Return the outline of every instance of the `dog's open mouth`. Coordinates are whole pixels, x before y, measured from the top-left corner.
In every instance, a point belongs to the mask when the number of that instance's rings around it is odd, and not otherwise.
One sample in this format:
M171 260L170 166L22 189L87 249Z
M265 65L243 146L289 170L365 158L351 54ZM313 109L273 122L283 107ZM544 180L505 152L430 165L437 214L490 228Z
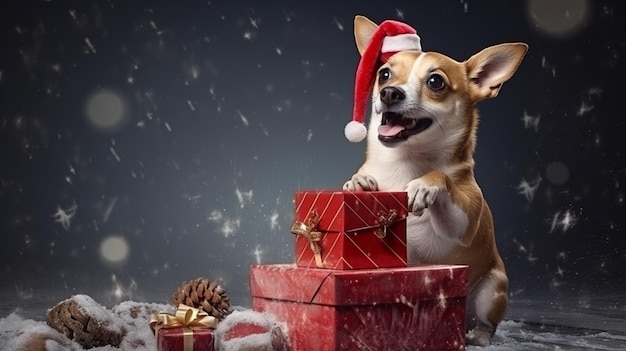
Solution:
M432 124L433 120L427 117L419 118L406 118L400 114L392 112L383 112L382 117L381 124L378 129L378 136L379 140L389 143L392 142L396 142L405 140L412 135L417 134L427 129Z

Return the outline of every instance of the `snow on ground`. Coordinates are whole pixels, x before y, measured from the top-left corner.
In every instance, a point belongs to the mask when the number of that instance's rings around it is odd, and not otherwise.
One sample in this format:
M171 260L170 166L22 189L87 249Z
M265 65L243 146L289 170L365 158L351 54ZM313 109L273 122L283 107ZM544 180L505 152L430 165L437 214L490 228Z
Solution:
M544 350L623 350L626 343L626 335L611 332L587 330L563 327L531 324L510 320L502 323L492 341L492 345L485 348L471 346L466 349L471 351ZM0 319L0 350L11 351L36 350L46 350L51 351L66 350L75 351L84 349L75 342L69 341L61 335L46 325L45 321L40 321L24 318L16 313L12 313ZM151 351L156 350L155 338L149 327L149 315L154 311L169 311L172 307L168 305L127 301L114 306L111 311L119 316L127 325L128 331L119 348L108 346L89 349L95 351L116 351L120 350L139 351Z
M507 320L501 323L489 347L467 347L468 351L512 351L537 350L623 350L626 345L626 335L621 335L602 331L582 330L581 329L542 325L534 325L516 321Z
M72 351L83 350L82 346L75 342L71 341L64 336L48 326L45 321L39 321L24 318L16 313L12 313L0 320L0 350L9 351L27 351L45 350L49 351L66 350ZM126 328L127 332L119 347L107 346L89 349L96 351L116 351L123 350L152 351L156 350L156 341L149 326L149 318L151 313L162 311L171 312L173 307L163 304L126 301L115 306L110 310L113 314L117 315ZM90 310L90 314L97 313L99 310Z

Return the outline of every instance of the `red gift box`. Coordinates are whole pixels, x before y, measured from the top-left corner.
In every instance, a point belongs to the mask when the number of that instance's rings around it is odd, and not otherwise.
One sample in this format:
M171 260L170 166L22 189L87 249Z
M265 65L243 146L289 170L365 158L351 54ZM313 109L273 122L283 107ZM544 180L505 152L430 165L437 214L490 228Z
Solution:
M296 266L338 269L358 269L396 267L407 267L406 231L407 203L407 194L403 192L323 192L296 192L296 205L295 222L292 232L296 234L295 251Z
M204 328L173 327L175 328L159 328L157 332L157 343L158 351L214 351L214 338L212 329Z
M293 350L303 351L310 350L465 350L465 305L468 286L468 266L441 265L361 270L333 270L280 265L252 265L250 272L252 301L254 310L271 314L287 325L287 333Z

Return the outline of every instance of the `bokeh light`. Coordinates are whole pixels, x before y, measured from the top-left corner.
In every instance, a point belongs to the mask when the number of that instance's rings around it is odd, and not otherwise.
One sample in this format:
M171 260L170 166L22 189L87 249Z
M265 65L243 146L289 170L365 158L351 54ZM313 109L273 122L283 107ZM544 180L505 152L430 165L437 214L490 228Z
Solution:
M100 255L104 262L108 264L114 265L118 265L123 264L128 257L130 250L129 246L126 240L122 236L116 235L111 235L103 240L100 245Z
M552 184L556 185L560 185L565 184L568 180L570 175L569 168L564 163L556 161L548 165L546 169L546 177Z
M528 8L530 18L541 31L551 36L558 37L562 37L573 34L585 24L589 14L590 8L587 0L530 0Z
M85 108L85 112L89 122L98 129L104 131L112 131L116 130L124 125L129 114L128 109L128 105L124 98L119 94L110 90L101 90L92 94L87 100Z

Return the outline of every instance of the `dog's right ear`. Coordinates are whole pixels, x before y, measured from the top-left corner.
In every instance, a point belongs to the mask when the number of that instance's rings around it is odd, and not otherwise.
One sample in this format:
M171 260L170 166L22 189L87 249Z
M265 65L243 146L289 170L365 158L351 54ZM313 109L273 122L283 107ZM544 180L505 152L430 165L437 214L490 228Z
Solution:
M476 102L489 98L493 98L497 96L502 84L511 78L517 69L528 49L528 45L524 43L504 43L487 48L469 58L465 63L468 75L473 84L470 87L473 100Z
M357 15L354 20L354 35L357 48L361 56L367 47L371 39L378 27L374 22L363 16Z

